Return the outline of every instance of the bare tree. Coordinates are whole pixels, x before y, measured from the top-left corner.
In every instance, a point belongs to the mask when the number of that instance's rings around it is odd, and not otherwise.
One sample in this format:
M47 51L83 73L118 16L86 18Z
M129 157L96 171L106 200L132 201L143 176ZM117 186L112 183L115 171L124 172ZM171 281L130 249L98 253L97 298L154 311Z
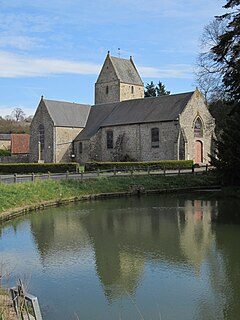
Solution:
M14 120L18 122L22 121L24 120L26 116L23 110L22 109L17 107L18 108L16 108L13 110L11 115Z
M201 53L199 54L196 65L195 73L196 81L207 102L214 100L224 99L225 97L223 95L224 90L222 90L222 79L225 69L224 64L217 62L214 58L214 54L211 49L218 44L219 38L224 32L226 28L226 21L220 20L216 18L205 27L200 42Z

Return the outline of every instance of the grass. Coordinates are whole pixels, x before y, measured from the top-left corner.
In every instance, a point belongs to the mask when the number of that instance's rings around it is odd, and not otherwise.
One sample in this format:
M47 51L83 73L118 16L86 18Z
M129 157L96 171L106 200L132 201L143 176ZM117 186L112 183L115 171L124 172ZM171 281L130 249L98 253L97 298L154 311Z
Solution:
M161 189L168 189L184 187L192 187L216 185L217 183L215 176L211 174L207 174L203 175L165 176L146 176L112 177L100 177L96 179L82 181L76 180L63 180L57 181L51 180L30 182L15 184L0 184L0 212L15 208L33 204L37 204L45 201L65 199L67 198L90 194L128 191L130 185L142 185L146 190Z

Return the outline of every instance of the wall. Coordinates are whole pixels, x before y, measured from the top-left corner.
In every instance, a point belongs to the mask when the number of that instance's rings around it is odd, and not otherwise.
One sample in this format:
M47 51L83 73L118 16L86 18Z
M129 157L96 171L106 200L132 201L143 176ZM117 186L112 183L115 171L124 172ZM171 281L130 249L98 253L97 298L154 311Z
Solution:
M41 100L33 119L30 128L30 162L38 162L39 158L39 125L42 124L44 125L45 133L45 142L44 149L42 153L42 160L44 160L44 162L53 162L54 157L53 132L53 123L44 104L43 100Z
M0 140L0 150L10 150L11 148L11 140Z
M128 100L133 99L144 98L144 86L128 84L121 83L120 86L120 101Z
M72 142L80 132L81 132L82 128L75 128L59 127L55 127L55 137L56 141L55 144L56 152L54 162L67 162L75 160L76 159L71 157L74 152L72 144Z
M28 163L29 161L29 155L27 154L25 155L14 155L6 157L0 157L0 163L6 163L4 164L13 163Z
M196 140L202 141L203 147L203 163L209 163L209 156L212 152L212 141L214 136L215 122L207 108L201 95L197 89L191 99L182 113L179 117L180 124L184 131L186 138L187 142L185 145L185 149L186 159L194 159L194 145ZM203 125L203 138L198 138L194 137L194 124L198 116L201 120Z
M122 158L127 155L127 158L134 160L143 161L177 159L177 143L179 128L178 123L172 122L158 122L156 123L139 124L131 125L119 126L102 128L94 137L87 141L83 141L83 153L78 159L79 162L83 163L87 161L119 161L121 156ZM159 128L159 134L160 140L158 149L151 146L151 128ZM113 149L107 149L107 143L106 138L108 130L113 130ZM123 138L121 148L116 148L116 143L119 137Z

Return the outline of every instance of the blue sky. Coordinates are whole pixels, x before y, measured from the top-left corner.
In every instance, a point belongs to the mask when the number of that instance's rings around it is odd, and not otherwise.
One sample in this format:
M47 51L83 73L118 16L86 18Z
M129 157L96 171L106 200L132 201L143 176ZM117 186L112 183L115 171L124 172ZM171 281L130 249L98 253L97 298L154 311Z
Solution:
M11 113L16 106L23 109L28 116L34 113L42 95L48 99L94 104L94 85L101 67L109 49L112 56L119 56L119 47L121 58L128 58L132 55L144 83L162 81L171 93L185 92L194 90L196 85L193 72L194 66L199 50L199 40L204 28L215 16L224 12L222 7L227 1L219 0L87 0L0 0L0 115L4 116Z

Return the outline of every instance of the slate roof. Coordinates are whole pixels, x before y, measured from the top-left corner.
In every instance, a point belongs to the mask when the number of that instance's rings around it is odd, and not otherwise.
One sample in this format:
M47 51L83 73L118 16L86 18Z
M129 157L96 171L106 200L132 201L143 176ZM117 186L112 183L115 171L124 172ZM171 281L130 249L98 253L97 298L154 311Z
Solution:
M91 106L89 105L73 103L66 102L60 101L49 100L43 99L45 105L52 119L55 126L66 127L73 127L80 128L85 127Z
M11 134L0 134L0 140L11 140Z
M148 98L130 100L114 103L104 104L92 106L86 126L77 137L78 140L85 140L89 139L102 127L133 124L141 123L160 122L177 120L179 115L184 109L192 96L194 92L188 92L179 94Z
M11 153L14 154L28 154L29 152L30 135L28 134L12 134L11 137Z
M114 68L118 77L120 81L121 82L131 84L139 85L143 85L143 83L139 74L133 62L130 57L130 60L114 57L110 57L111 60Z

